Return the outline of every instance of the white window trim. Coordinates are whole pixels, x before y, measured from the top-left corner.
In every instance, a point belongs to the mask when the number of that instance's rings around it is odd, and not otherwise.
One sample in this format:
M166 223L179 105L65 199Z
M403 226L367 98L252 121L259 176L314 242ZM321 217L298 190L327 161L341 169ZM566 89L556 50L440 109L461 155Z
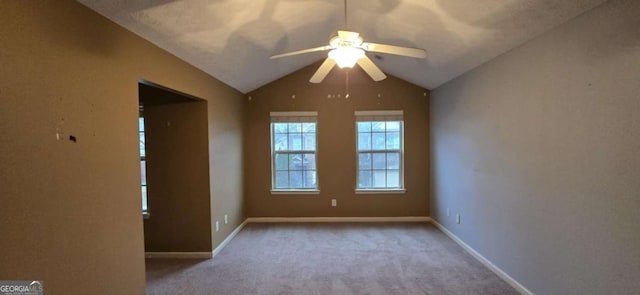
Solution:
M318 189L271 189L270 192L273 195L293 195L312 194L320 194L320 190Z
M405 174L404 170L405 166L404 160L405 160L404 142L405 126L403 111L401 110L384 110L380 111L355 111L355 139L356 173L355 194L402 194L406 193L406 189L404 181ZM378 121L391 121L396 120L401 121L400 134L401 139L400 142L401 145L400 150L400 188L381 188L377 189L373 188L358 188L360 170L359 167L359 156L360 152L358 149L358 132L357 123L360 122L375 121L374 117L378 117ZM376 150L368 150L372 152Z
M270 121L269 123L270 135L271 165L271 187L270 191L271 195L303 195L320 194L320 184L318 174L318 129L317 118L318 112L314 111L298 111L296 112L270 112ZM287 189L279 189L275 188L275 166L274 159L275 161L274 137L274 132L272 124L275 122L280 122L281 118L297 118L299 117L313 117L313 120L316 124L316 130L315 134L316 138L316 147L313 153L316 159L316 188L310 189L299 188ZM299 153L305 153L310 151L302 151ZM293 122L297 121L295 119L291 121Z
M318 112L312 111L308 111L310 112L270 112L270 117L317 117Z
M401 110L385 110L381 111L355 111L355 115L356 117L369 116L397 116L402 117L403 115L403 111Z
M355 193L358 194L403 194L407 193L405 188L401 188L399 189L355 189Z

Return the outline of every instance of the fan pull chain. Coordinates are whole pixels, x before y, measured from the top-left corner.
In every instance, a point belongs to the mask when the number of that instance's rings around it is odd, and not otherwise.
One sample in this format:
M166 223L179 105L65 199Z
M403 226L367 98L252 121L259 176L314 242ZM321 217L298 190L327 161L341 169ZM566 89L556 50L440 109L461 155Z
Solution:
M348 99L349 97L349 71L345 71L346 75L346 92L345 99Z

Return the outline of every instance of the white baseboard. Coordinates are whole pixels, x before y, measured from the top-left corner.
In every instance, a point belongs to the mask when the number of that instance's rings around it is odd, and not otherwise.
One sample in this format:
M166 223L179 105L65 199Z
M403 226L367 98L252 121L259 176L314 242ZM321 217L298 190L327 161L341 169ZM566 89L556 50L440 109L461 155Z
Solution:
M413 217L409 216L410 217L255 217L247 218L246 222L264 223L287 222L427 222L431 221L431 218L426 216L417 216Z
M432 219L431 222L439 229L444 233L485 266L505 281L515 289L522 294L529 295L534 295L534 294L513 278L475 250L443 226L436 221L437 220Z
M145 258L169 258L192 259L208 259L212 257L212 252L145 252Z
M237 234L245 225L247 222L246 220L242 223L232 232L211 252L145 252L145 258L167 258L190 259L211 259L221 251Z
M246 224L248 220L246 220L243 222L232 232L212 251L212 258L216 256L240 231Z

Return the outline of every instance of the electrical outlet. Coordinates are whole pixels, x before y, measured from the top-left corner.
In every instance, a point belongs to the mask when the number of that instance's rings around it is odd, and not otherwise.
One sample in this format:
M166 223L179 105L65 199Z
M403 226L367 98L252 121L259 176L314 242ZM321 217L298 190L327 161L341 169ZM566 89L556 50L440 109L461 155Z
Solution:
M448 218L450 215L450 210L448 207L446 212L447 216Z
M460 224L461 222L461 218L460 214L457 214L456 217L457 224Z
M337 205L337 200L336 199L332 199L331 201L331 205L332 207L336 207Z
M226 213L224 216L224 224L228 224L228 216Z
M215 226L216 233L218 230L219 232L219 221L216 221Z

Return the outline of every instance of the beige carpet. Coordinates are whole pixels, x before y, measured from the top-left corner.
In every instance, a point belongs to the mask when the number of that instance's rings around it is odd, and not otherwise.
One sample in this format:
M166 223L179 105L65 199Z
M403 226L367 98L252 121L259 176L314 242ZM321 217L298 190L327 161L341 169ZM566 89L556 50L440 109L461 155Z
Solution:
M147 294L324 294L519 294L515 290L476 260L431 224L426 223L250 223L212 260L147 259Z

